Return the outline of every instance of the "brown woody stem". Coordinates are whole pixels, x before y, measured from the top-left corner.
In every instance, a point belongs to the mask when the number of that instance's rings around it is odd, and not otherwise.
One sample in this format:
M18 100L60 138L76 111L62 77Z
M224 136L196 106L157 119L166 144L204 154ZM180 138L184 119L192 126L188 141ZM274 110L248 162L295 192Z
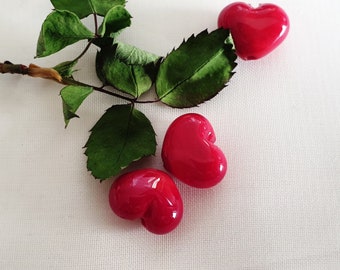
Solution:
M8 61L3 62L5 63L0 63L0 73L7 73L16 74L27 75L28 73L28 67L24 65L18 64L14 64Z
M133 98L121 95L105 89L104 87L98 87L90 85L77 81L72 78L62 78L60 74L56 70L52 68L46 68L40 67L34 64L27 66L20 64L14 64L8 61L3 62L5 63L0 63L0 73L8 73L13 74L28 75L28 76L41 78L53 80L59 83L66 85L71 85L86 86L91 87L96 91L106 94L128 101L132 103L153 103L158 102L161 100L147 101L138 101L137 98Z
M31 64L27 67L26 65L18 64L14 64L8 61L3 62L5 63L0 63L0 73L7 73L24 75L28 75L32 77L37 77L41 78L54 80L58 82L62 82L62 78L59 73L55 70L51 68L43 68L38 66L34 64Z

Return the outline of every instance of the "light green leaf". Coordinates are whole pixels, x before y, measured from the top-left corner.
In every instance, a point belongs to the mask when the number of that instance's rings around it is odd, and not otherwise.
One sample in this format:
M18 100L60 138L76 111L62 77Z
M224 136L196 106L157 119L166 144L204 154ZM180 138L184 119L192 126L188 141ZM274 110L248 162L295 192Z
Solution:
M99 29L99 34L102 36L107 37L111 37L113 38L116 34L117 32L131 25L131 16L127 10L122 6L119 5L114 7L107 13L101 26Z
M140 49L134 46L120 42L117 42L116 45L117 46L116 51L116 56L123 61L128 64L133 65L147 65L151 63L155 63L159 61L160 57L160 56L154 54Z
M65 87L61 90L61 95L63 106L64 119L65 123L66 128L69 122L71 118L77 117L76 112L82 103L93 91L94 90L90 87L80 86L74 86L70 85Z
M197 106L199 104L212 98L221 91L232 76L235 66L236 54L232 48L232 44L228 43L229 31L224 29L219 29L209 33L205 30L196 36L192 35L188 40L183 42L178 49L172 51L164 60L160 65L159 72L156 79L156 91L158 96L162 102L172 107L177 107L181 108Z
M101 180L104 180L118 174L131 163L140 159L146 156L155 155L156 147L155 133L151 124L144 114L137 110L131 105L115 105L109 108L91 130L91 134L85 146L87 148L85 152L88 158L87 163L87 167L94 177Z
M105 16L110 9L115 6L120 5L125 5L126 1L124 0L51 0L52 5L57 9L62 10L67 10L73 12L78 15L79 18L83 18L93 13L95 13L101 16Z
M89 39L94 37L94 34L83 25L79 19L75 14L68 11L61 11L57 10L48 15L43 24L38 41L37 48L37 57L42 57L50 55L59 51L67 46L77 42L84 39Z
M113 86L117 89L134 97L138 97L150 89L153 83L158 68L157 64L159 57L127 44L120 43L113 46L104 48L98 52L96 60L96 66L97 74L104 84L108 84Z
M52 68L54 69L64 78L71 78L75 70L73 69L77 63L77 61L65 61L67 62L63 62Z

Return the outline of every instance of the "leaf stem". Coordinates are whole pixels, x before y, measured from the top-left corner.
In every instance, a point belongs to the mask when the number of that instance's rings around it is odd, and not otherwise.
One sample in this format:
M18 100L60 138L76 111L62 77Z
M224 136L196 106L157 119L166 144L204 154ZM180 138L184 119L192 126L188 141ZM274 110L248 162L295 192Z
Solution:
M83 51L82 51L80 55L73 60L74 62L77 61L84 56L89 49L90 47L93 43L95 39L100 37L99 33L98 32L98 18L96 13L93 13L94 20L95 32L95 37L89 40L87 45Z
M63 83L67 85L72 85L85 86L93 88L96 91L112 96L128 101L132 103L136 101L135 100L134 98L131 98L118 94L105 89L104 86L100 87L95 86L91 85L81 82L75 80L70 78L63 78Z
M93 13L94 19L95 34L96 37L99 37L98 28L98 18L96 13Z
M135 100L134 103L141 104L148 104L160 102L161 100L159 97L158 99L152 100L141 101L139 100Z
M73 62L76 62L77 61L84 56L89 49L92 44L94 40L95 39L90 39L88 42L87 46L85 48L80 55L73 60Z

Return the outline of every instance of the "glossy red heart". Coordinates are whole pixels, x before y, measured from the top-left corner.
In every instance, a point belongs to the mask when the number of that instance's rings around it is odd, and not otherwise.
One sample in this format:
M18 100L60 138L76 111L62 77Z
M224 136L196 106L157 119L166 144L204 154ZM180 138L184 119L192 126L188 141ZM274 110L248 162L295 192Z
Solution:
M262 4L255 8L243 2L235 2L225 7L220 13L218 19L218 27L222 27L230 30L238 56L245 60L258 59L268 54L281 44L288 34L290 25L288 16L283 9L273 4Z
M111 208L115 214L122 218L130 220L141 219L142 223L146 229L155 234L164 234L169 232L176 228L182 219L183 211L183 204L181 196L172 178L166 173L162 171L154 169L142 169L127 173L122 175L115 180L111 187L109 195L109 201Z
M162 156L164 167L178 179L191 186L201 188L206 188L214 186L222 180L226 174L227 166L226 158L221 150L214 144L216 139L213 128L208 120L200 114L190 113L179 117L169 126L164 139L162 150Z

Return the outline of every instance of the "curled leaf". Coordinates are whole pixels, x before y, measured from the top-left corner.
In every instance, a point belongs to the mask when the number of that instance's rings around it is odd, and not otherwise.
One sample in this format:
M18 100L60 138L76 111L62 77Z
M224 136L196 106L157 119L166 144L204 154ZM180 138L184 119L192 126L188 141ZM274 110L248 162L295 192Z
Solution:
M105 37L109 37L113 38L119 31L131 25L131 16L127 10L126 10L123 6L120 5L112 7L106 15L102 24L99 30L100 35Z
M55 53L61 50L67 46L77 42L84 39L89 39L94 37L93 33L85 27L76 14L68 11L63 11L57 10L48 15L43 23L39 37L37 47L36 57L44 57Z
M55 70L59 73L61 77L66 78L71 78L73 73L75 72L74 68L77 63L77 61L67 61L59 64L52 68Z
M61 96L63 104L63 112L64 116L65 126L66 128L69 123L70 119L71 119L78 116L76 112L82 103L93 91L94 90L90 87L82 86L75 86L71 85L64 87L61 91Z
M103 48L98 52L96 60L96 70L98 76L104 84L108 84L115 87L117 89L134 97L138 97L150 89L154 81L157 71L157 64L159 57L130 45L121 43L117 43L112 46Z

